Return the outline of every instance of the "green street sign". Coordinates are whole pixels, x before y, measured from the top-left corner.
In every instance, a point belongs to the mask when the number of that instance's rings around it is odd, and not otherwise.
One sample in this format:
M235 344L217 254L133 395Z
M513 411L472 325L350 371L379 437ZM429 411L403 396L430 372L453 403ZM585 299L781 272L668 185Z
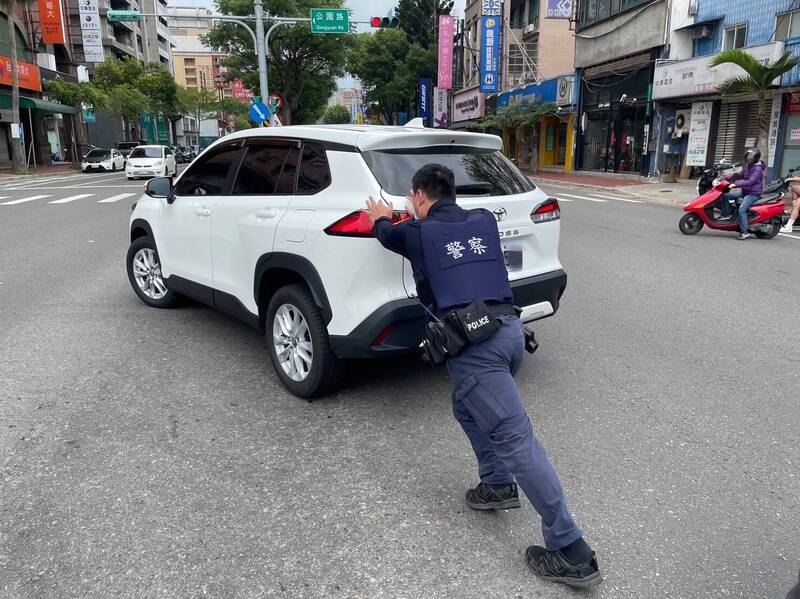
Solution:
M108 10L107 15L108 22L140 22L140 12L133 10Z
M311 29L312 33L321 34L349 34L349 11L345 9L312 8L310 11L311 21Z

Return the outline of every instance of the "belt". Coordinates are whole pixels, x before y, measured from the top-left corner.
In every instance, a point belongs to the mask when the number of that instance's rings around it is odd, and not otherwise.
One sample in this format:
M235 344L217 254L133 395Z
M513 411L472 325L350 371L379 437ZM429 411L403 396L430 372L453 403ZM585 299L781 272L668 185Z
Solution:
M494 304L487 306L490 313L493 317L498 317L502 316L511 315L518 316L520 313L513 304Z

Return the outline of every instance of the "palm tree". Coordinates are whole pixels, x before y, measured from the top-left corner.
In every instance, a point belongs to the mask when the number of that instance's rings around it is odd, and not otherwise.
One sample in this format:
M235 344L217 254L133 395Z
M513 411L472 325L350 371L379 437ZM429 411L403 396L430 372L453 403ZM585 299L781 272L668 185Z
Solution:
M18 67L18 56L16 30L14 18L16 11L16 6L18 1L23 4L29 3L33 0L0 0L0 6L4 7L6 11L8 26L12 79L12 119L14 123L20 123L20 101ZM13 171L18 172L23 171L26 166L22 140L21 138L11 139L12 151L12 165Z
M767 93L774 81L800 64L800 57L792 56L789 52L785 52L771 65L762 64L752 55L740 49L722 51L712 61L711 66L717 66L728 63L738 65L746 74L729 78L718 87L723 96L742 93L756 93L758 98L758 125L759 129L758 146L766 158L768 147L768 137L770 117L767 99Z

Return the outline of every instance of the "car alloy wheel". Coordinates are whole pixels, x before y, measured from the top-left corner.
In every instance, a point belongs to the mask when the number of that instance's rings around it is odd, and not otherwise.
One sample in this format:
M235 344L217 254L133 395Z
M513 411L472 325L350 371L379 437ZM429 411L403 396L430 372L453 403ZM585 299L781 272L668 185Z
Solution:
M133 273L135 281L139 288L146 297L155 300L161 300L167 293L167 288L164 282L157 256L154 250L150 248L141 248L136 253L133 260Z
M313 344L308 324L300 311L296 306L287 303L281 305L276 312L273 322L273 340L276 356L281 367L288 377L294 381L299 382L303 381L309 376L313 363Z

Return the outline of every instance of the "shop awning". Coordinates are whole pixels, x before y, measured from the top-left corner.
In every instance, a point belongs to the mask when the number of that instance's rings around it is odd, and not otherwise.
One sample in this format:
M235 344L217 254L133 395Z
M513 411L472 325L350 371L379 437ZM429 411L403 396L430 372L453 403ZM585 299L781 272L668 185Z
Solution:
M679 28L675 29L675 31L679 31L697 28L702 26L715 24L723 20L724 16L718 16L716 17L710 17Z
M49 112L67 114L74 114L78 111L73 107L55 102L24 96L20 96L20 108L34 109ZM12 105L12 98L10 94L0 94L0 108L10 109Z

